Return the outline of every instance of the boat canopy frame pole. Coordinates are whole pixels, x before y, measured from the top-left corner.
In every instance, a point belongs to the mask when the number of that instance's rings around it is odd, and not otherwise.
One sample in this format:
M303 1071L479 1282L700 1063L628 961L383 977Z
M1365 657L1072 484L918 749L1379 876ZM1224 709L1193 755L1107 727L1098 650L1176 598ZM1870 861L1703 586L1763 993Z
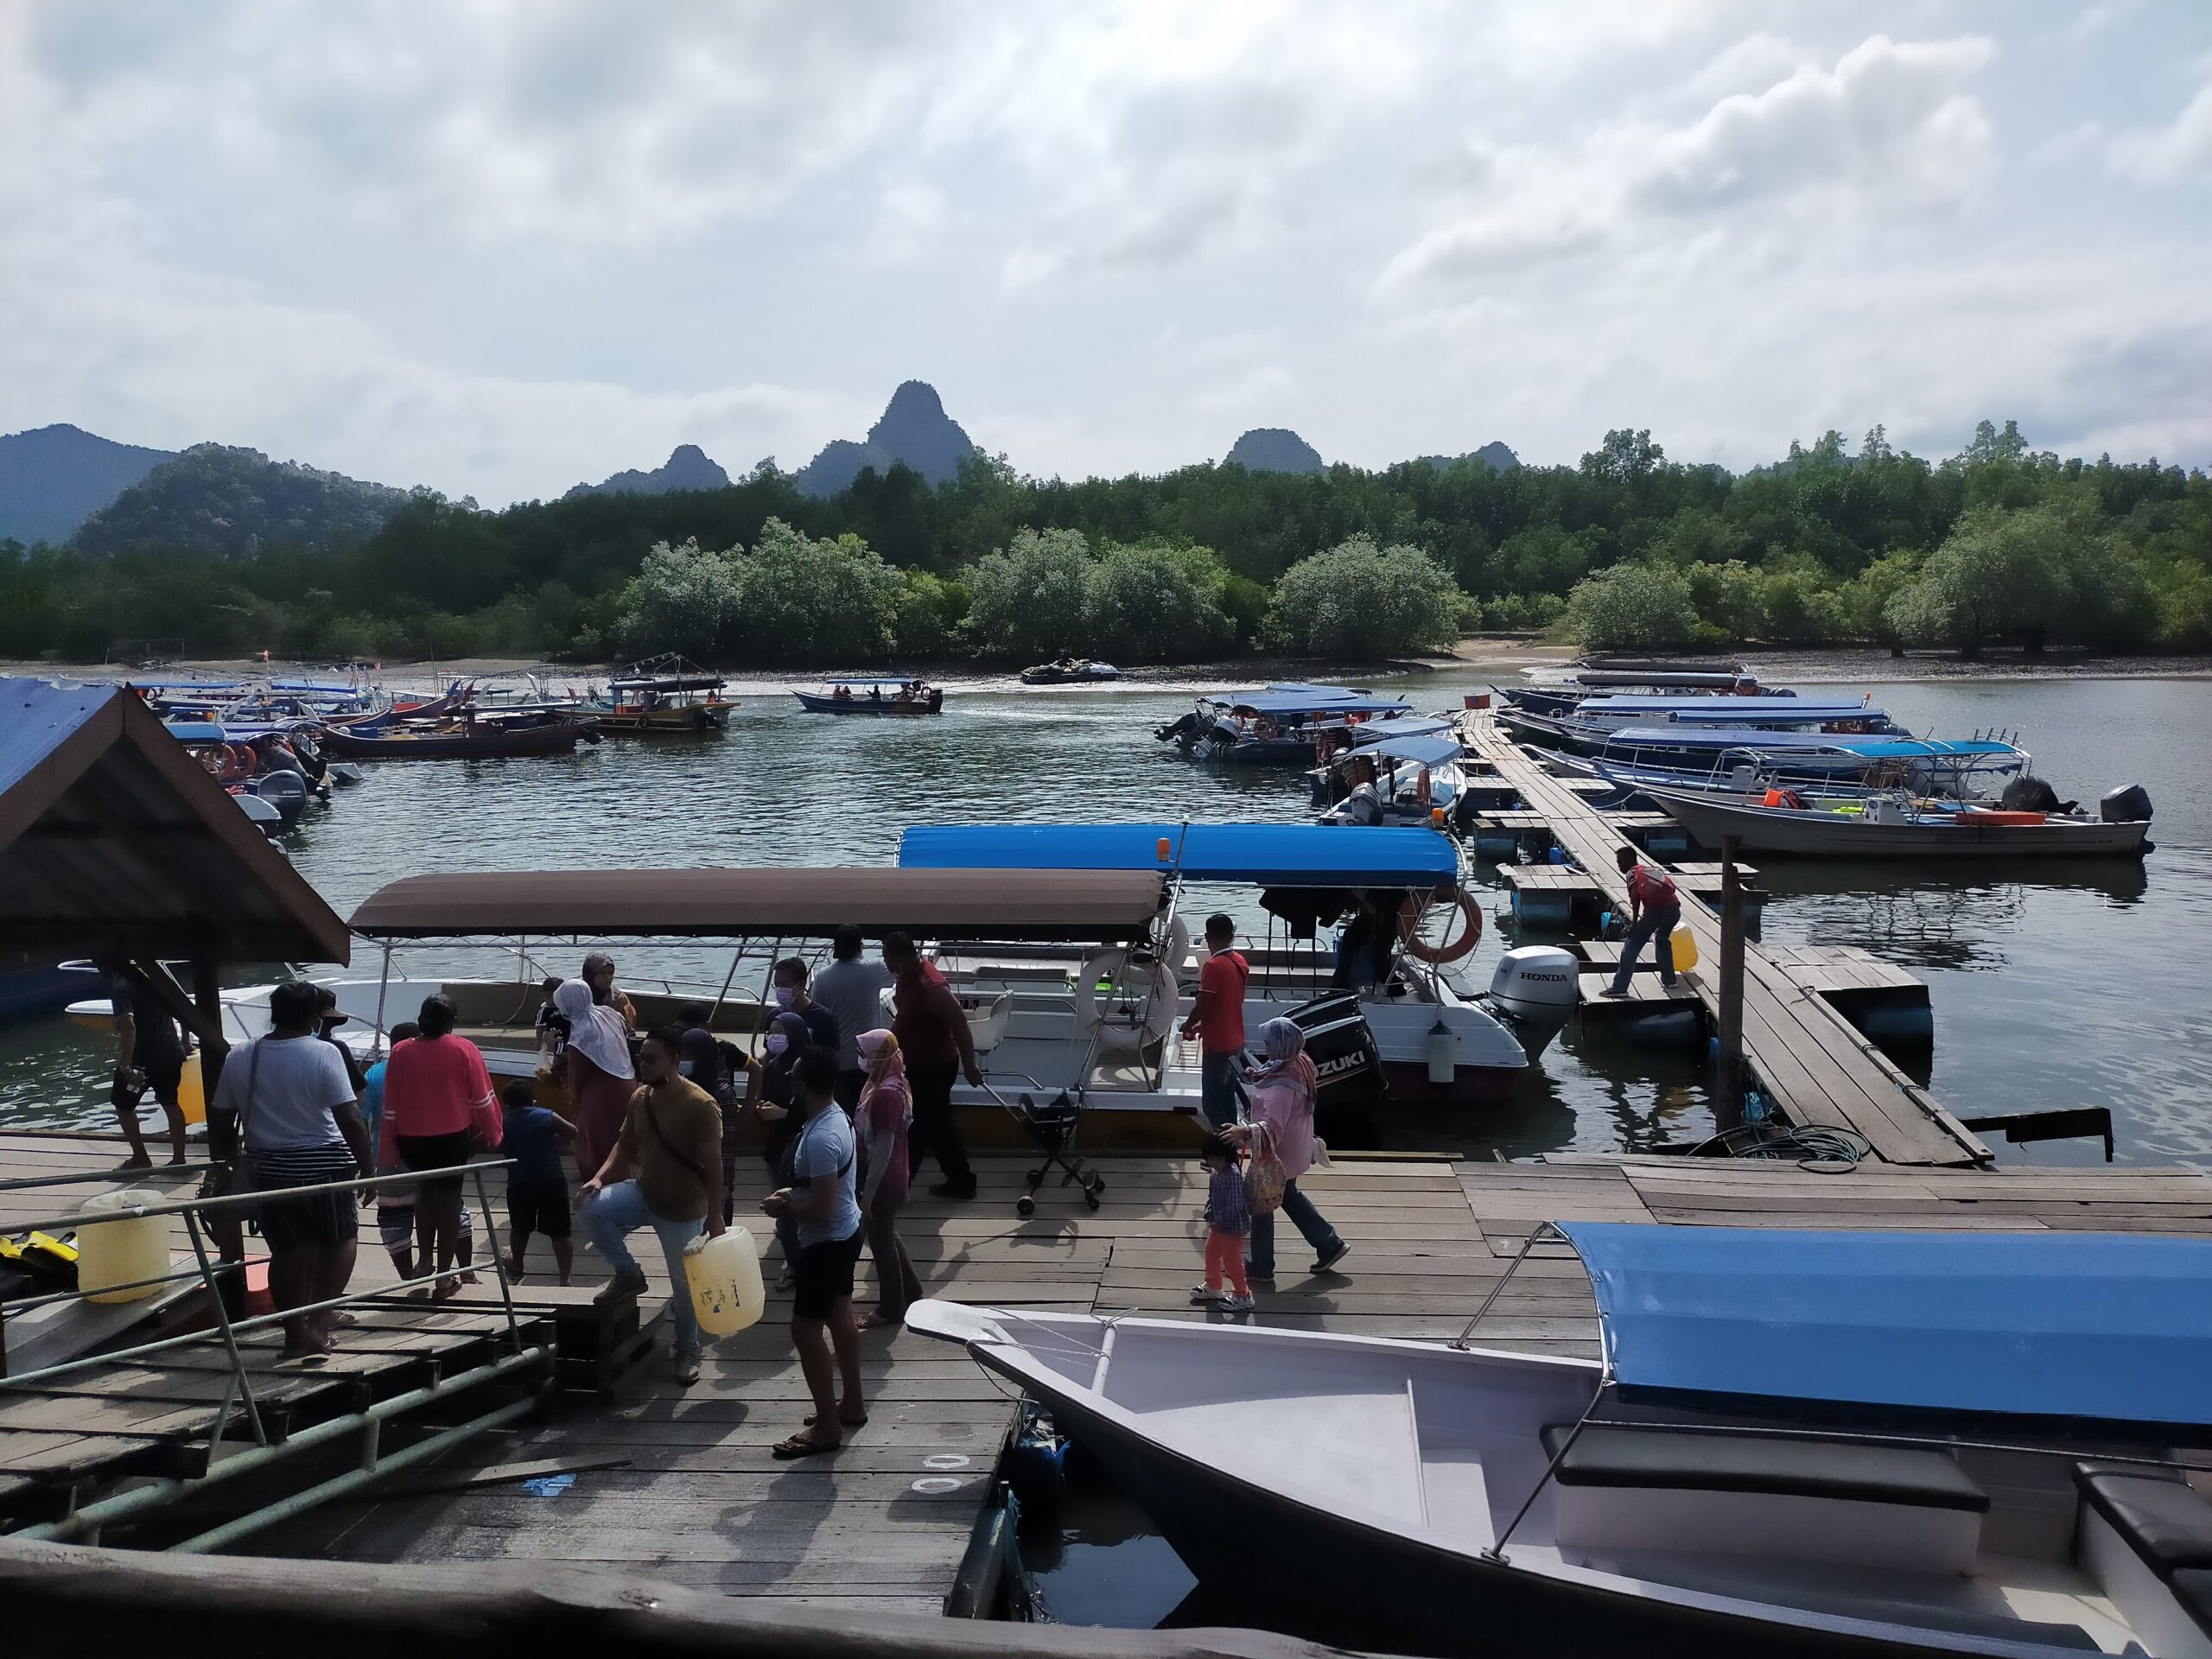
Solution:
M1541 1492L1550 1484L1558 1468L1615 1385L1610 1351L1601 1338L1601 1369L1598 1383L1584 1409L1501 1534L1480 1553L1484 1559L1509 1566L1504 1548ZM1572 1241L1554 1222L1544 1221L1533 1229L1497 1285L1493 1287L1451 1347L1465 1352L1469 1347L1468 1338L1539 1243L1564 1242L1572 1249Z

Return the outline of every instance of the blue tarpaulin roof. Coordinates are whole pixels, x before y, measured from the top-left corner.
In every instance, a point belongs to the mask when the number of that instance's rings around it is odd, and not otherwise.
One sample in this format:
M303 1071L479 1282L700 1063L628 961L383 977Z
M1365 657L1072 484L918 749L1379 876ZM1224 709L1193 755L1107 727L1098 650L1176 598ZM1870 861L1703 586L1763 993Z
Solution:
M1580 713L1598 715L1681 714L1725 709L1755 714L1774 714L1786 716L1810 710L1853 710L1861 707L1861 699L1845 700L1831 696L1811 698L1770 696L1751 696L1703 695L1608 695L1585 698L1578 706Z
M1799 731L1666 726L1624 728L1608 733L1583 733L1584 741L1602 742L1608 756L1623 750L1646 748L1711 751L1738 749L1748 751L1781 751L1834 750L1857 740L1839 734Z
M1427 716L1402 716L1365 729L1375 734L1371 739L1364 732L1354 734L1355 745L1363 747L1382 738L1398 738L1452 733L1454 728L1454 721L1450 716L1431 715Z
M928 825L910 827L902 836L898 860L902 868L1175 871L1189 880L1268 886L1435 887L1455 885L1459 873L1456 849L1447 838L1428 829L1275 824L1158 824Z
M1624 1387L1821 1402L2160 1424L2212 1424L2212 1239L2088 1234L1809 1231L1567 1221L1560 1224L1590 1272L1614 1377Z
M1927 740L1910 738L1840 739L1835 746L1850 753L1869 758L1968 757L1988 755L2007 755L2024 760L2026 757L2014 744L1988 740Z
M1859 704L1818 705L1798 704L1796 709L1757 709L1747 712L1739 705L1747 700L1714 699L1716 706L1706 709L1674 710L1669 717L1670 723L1716 726L1743 725L1760 721L1784 721L1794 724L1889 720L1888 712L1878 707Z

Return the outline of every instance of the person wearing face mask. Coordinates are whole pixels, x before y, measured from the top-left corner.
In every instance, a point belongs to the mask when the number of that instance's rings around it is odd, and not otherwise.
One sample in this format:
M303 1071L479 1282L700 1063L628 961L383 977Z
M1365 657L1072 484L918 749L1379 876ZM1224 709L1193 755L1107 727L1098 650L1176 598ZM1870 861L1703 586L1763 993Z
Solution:
M766 1130L763 1155L778 1187L788 1185L791 1178L791 1155L798 1126L791 1116L794 1101L793 1070L799 1058L810 1047L805 1020L798 1012L783 1012L774 1016L762 1041L762 1057L748 1065L748 1099ZM776 1231L782 1248L783 1268L776 1284L779 1289L790 1287L798 1248L795 1224L779 1216Z
M836 1054L840 1049L841 1035L838 1020L832 1012L808 994L809 970L806 963L794 957L779 962L774 968L774 995L779 1012L798 1014L805 1027L805 1044Z

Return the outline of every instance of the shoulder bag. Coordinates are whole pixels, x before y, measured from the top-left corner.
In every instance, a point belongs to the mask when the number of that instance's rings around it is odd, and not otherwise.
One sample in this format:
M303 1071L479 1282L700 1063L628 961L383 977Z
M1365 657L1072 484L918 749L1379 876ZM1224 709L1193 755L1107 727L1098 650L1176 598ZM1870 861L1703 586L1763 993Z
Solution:
M1264 1122L1255 1121L1251 1127L1251 1151L1244 1181L1249 1208L1255 1214L1271 1214L1281 1207L1287 1184L1286 1169L1274 1146L1274 1137Z

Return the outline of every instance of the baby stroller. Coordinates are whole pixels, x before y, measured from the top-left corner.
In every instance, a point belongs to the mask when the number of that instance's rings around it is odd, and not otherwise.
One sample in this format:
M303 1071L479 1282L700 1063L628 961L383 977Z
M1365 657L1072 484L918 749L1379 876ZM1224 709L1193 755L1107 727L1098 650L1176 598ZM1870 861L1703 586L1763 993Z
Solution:
M1025 1219L1034 1214L1036 1192L1055 1167L1063 1172L1060 1185L1077 1185L1090 1211L1097 1211L1106 1183L1102 1174L1089 1169L1082 1155L1070 1152L1078 1128L1081 1109L1065 1089L1041 1106L1032 1094L1024 1090L1011 1103L986 1081L982 1089L1020 1125L1044 1160L1026 1173L1027 1190L1016 1201L1017 1214ZM1033 1078L1027 1079L1037 1089L1044 1087Z

